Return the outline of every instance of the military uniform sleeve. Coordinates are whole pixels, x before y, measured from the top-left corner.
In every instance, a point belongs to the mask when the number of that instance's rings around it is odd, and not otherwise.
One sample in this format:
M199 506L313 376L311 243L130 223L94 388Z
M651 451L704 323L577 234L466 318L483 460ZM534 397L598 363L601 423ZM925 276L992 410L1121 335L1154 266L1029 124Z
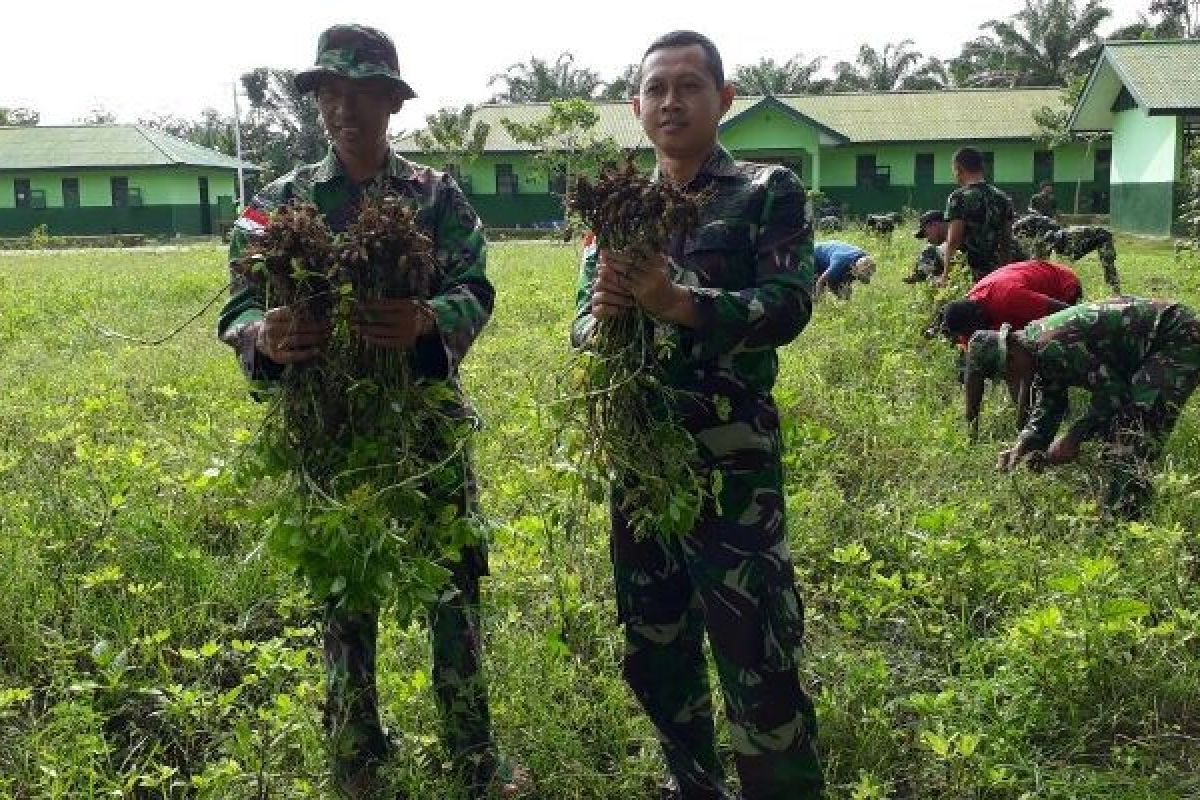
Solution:
M244 257L248 254L249 240L242 228L235 224L232 231L228 257L230 281L230 296L218 316L217 333L219 339L234 348L241 370L250 380L273 380L282 373L284 367L273 362L258 352L255 345L256 329L251 323L263 320L266 308L266 301L261 282L255 279L243 264ZM277 183L268 187L251 201L250 209L266 214L283 202L284 191L283 184Z
M1124 379L1103 366L1100 370L1102 379L1092 387L1091 400L1086 414L1071 426L1071 435L1078 441L1083 441L1104 436L1110 432L1114 417L1132 403L1132 386Z
M592 287L595 281L598 261L599 249L598 244L594 241L585 249L581 264L576 295L576 314L571 327L571 343L573 348L584 348L596 327L597 319L592 313L591 303Z
M955 190L949 195L945 212L945 216L947 223L957 220L963 222L966 218L965 213L966 209L965 198L965 194L960 190Z
M1033 449L1044 450L1053 440L1069 408L1068 391L1065 385L1051 384L1038 378L1034 383L1032 396L1037 398L1024 430L1020 438L1027 440Z
M811 225L805 210L806 196L802 185L791 171L780 168L769 172L755 248L754 285L744 290L733 291L702 287L689 287L701 325L681 332L684 353L695 360L705 360L724 355L775 348L791 342L803 329L811 317L813 273L813 238Z
M436 320L435 332L417 342L416 355L426 375L446 380L457 372L470 347L489 319L494 305L494 289L486 274L486 247L481 220L451 176L447 175L441 179L435 226L436 254L444 276L438 292L428 301Z

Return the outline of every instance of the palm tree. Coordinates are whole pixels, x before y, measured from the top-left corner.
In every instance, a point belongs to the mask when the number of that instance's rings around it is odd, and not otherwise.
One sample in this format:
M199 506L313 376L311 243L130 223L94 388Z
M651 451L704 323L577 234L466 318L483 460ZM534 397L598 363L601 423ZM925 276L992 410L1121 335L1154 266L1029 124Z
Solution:
M735 71L732 80L739 94L750 95L770 95L820 93L828 89L831 84L831 80L816 78L825 60L819 57L807 61L798 54L782 63L777 63L774 59L764 58L755 64L739 66Z
M1166 30L1172 31L1174 36L1181 38L1195 38L1200 37L1200 0L1155 0L1150 5L1150 12L1164 17L1158 28L1160 32Z
M601 91L597 94L596 99L614 101L627 100L637 92L639 84L640 70L640 64L629 64L611 81L604 83Z
M1098 55L1103 44L1097 28L1112 15L1101 0L1088 0L1081 9L1075 0L1025 0L1025 7L1007 20L989 20L980 29L991 33L973 40L964 49L964 56L987 63L1003 65L999 69L1010 86L1066 86L1072 78L1088 71Z
M936 88L945 84L944 68L935 58L922 62L922 54L912 49L913 40L907 39L900 42L886 44L879 50L869 44L863 44L854 63L840 62L834 66L835 77L833 88L840 91L892 91L908 89Z
M546 102L557 99L594 98L603 84L599 76L594 70L574 67L574 56L569 52L562 52L553 63L532 56L527 62L521 62L510 65L504 72L493 75L489 80L489 86L499 83L504 89L491 97L491 102L513 103L532 102Z

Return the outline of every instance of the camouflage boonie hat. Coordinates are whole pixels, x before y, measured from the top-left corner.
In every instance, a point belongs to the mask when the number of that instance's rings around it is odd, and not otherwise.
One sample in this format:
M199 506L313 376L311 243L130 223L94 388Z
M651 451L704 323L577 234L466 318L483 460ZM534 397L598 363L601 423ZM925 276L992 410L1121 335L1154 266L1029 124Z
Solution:
M295 87L303 93L315 90L321 77L334 75L352 79L378 77L387 79L399 89L403 100L414 98L416 94L399 74L397 51L391 39L385 33L368 26L343 24L330 27L321 34L318 41L315 67L297 73L294 79Z
M978 375L985 379L993 379L998 377L1005 371L1007 363L1007 339L1012 327L1006 323L997 331L976 331L971 337L967 347L966 366L967 376Z

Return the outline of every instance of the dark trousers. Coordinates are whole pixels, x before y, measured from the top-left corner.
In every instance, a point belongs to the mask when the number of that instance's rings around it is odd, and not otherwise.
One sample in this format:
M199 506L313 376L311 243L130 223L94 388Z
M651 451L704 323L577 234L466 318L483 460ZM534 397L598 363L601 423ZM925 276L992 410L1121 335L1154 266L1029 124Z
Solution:
M803 630L803 613L786 540L778 470L725 476L720 512L711 504L694 530L682 538L654 535L636 538L615 501L612 510L612 547L619 614L627 635L623 675L657 729L665 757L684 798L729 798L715 745L712 699L702 644L707 631L722 688L742 795L748 800L801 800L820 796L823 780L815 748L816 720L812 702L800 684L797 667Z
M479 594L480 574L476 559L467 558L454 566L452 583L426 611L432 647L433 685L442 722L442 737L463 782L473 795L482 791L497 770L497 759L491 729L486 689L481 670L481 645L479 621ZM328 606L325 613L324 650L327 684L324 720L332 751L335 775L340 780L391 756L391 746L381 726L376 685L377 613L348 611Z

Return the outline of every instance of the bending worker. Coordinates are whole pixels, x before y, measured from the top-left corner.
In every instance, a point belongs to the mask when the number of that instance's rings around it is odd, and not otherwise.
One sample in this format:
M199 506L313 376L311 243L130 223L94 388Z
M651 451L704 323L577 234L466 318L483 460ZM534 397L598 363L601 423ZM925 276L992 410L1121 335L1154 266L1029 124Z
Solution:
M1061 465L1076 460L1082 443L1091 439L1103 440L1112 474L1105 501L1106 511L1131 518L1141 514L1149 497L1148 464L1158 457L1184 406L1200 379L1200 323L1191 309L1175 302L1126 297L1074 306L1016 331L1004 324L999 331L977 331L970 340L967 358L966 411L972 430L976 429L985 379L1004 376L1012 383L1033 387L1037 402L1014 446L1000 453L998 468L1009 471L1027 459L1033 467ZM1081 387L1092 392L1089 410L1065 433L1054 438L1068 410L1068 388Z
M965 299L949 303L942 312L940 331L950 339L964 344L976 330L998 329L1005 323L1017 331L1035 320L1040 319L1077 303L1082 299L1082 287L1076 274L1068 267L1045 261L1034 260L1018 262L1004 266L987 275L972 287Z

